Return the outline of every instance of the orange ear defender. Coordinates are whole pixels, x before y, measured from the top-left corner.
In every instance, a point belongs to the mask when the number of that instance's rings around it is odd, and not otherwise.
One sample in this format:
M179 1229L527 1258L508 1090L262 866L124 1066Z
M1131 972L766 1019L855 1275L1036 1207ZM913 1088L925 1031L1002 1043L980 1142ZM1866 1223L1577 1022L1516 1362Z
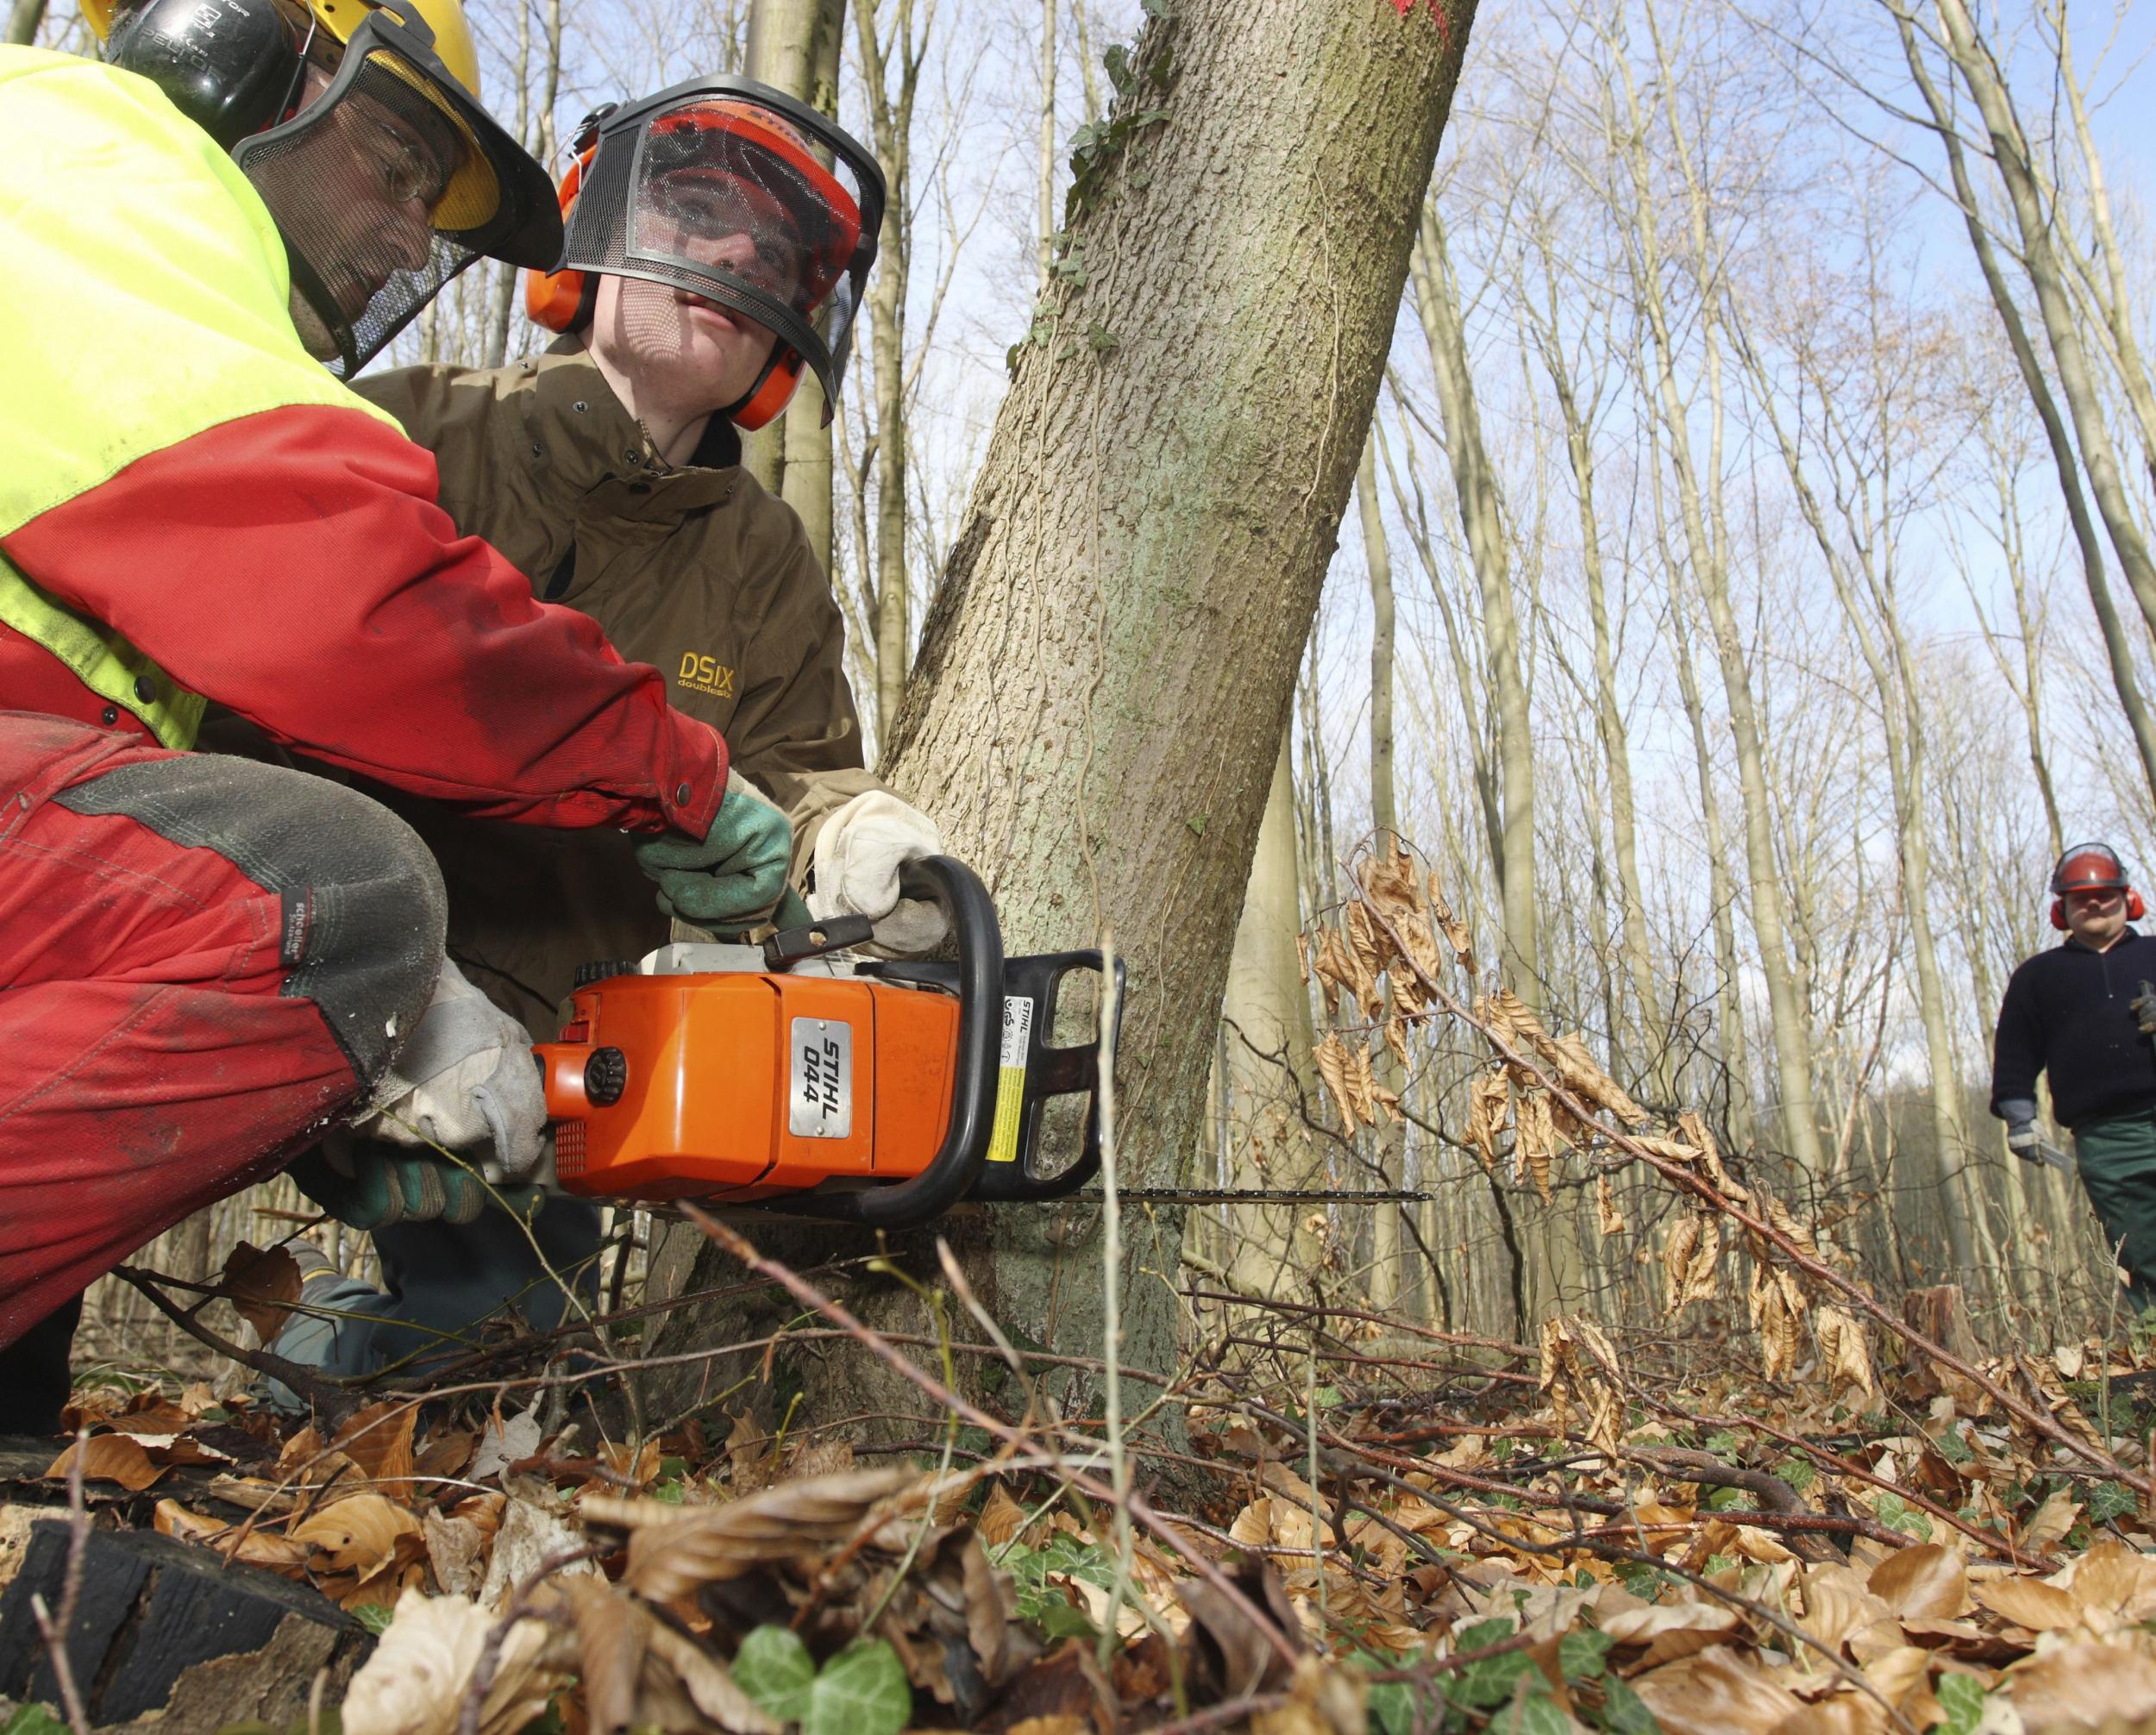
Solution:
M583 272L565 270L548 273L528 272L525 282L525 309L528 317L544 329L566 333L589 323L597 286ZM606 104L583 120L573 137L572 149L576 153L561 183L558 194L560 210L565 225L574 205L582 180L597 151L600 122L618 105Z

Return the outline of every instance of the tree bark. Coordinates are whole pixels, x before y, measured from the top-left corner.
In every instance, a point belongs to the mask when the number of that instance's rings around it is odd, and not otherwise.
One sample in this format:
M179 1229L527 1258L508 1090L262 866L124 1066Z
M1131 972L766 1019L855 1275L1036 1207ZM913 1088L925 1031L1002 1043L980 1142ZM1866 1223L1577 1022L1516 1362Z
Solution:
M881 232L877 274L868 291L869 352L874 389L875 555L874 623L875 705L878 742L887 742L894 729L908 680L911 642L910 588L907 543L908 434L906 395L905 316L910 273L910 150L913 110L924 42L915 38L913 0L866 0L856 8L856 37L876 153L886 173L888 197ZM887 41L879 28L887 10L893 22Z
M1636 1007L1637 1058L1647 1062L1654 1093L1665 1103L1672 1096L1669 1035L1654 987L1650 944L1638 867L1635 806L1626 726L1618 701L1600 533L1594 498L1594 458L1588 411L1583 411L1556 333L1554 283L1547 324L1537 323L1538 348L1560 410L1576 496L1582 536L1582 562L1593 638L1595 716L1608 792L1614 859L1621 911L1622 950ZM1620 1037L1614 1018L1609 1033L1614 1046Z
M2077 460L2062 417L1980 215L1961 138L1952 116L1923 60L1914 26L1905 10L1893 6L1904 54L1946 155L1950 176L1980 269L2028 393L2043 426L2094 610L2104 642L2115 691L2134 735L2146 784L2156 798L2156 724L2140 692L2132 649L2105 575L2104 559L2081 485Z
M845 0L754 0L749 10L745 60L749 76L835 116L840 44L843 28ZM824 395L812 376L805 377L790 409L778 422L743 437L744 464L768 492L785 498L801 516L826 573L831 566L831 464L829 429L823 424ZM798 454L802 473L789 485L787 471Z
M1191 1153L1235 924L1308 629L1363 443L1406 274L1407 256L1473 14L1464 0L1401 16L1388 0L1244 8L1226 0L1186 0L1143 28L1112 116L1130 121L1122 153L1077 190L1072 225L1086 247L1086 280L1058 279L1042 312L1053 336L1023 346L924 636L913 683L882 762L894 783L924 793L950 844L990 882L1013 954L1108 939L1128 962L1131 987L1114 1063L1118 1172L1131 1185L1175 1181ZM1172 1275L1183 1232L1180 1211L1125 1212L1122 1260L1111 1270L1076 1214L1023 1206L950 1218L941 1225L986 1310L1023 1342L1098 1354L1111 1283L1120 1293L1124 1364L1165 1369L1176 1351ZM809 1402L918 1411L864 1371L843 1383L819 1376ZM873 1321L922 1317L911 1290L867 1278L850 1295ZM932 1275L927 1237L893 1237L893 1262Z
M14 0L3 33L0 33L0 40L10 45L27 46L34 43L46 11L46 0Z
M1463 524L1479 588L1489 682L1497 716L1501 818L1495 854L1503 915L1505 978L1524 1002L1539 1011L1542 1004L1534 863L1534 789L1532 740L1506 538L1495 475L1482 436L1470 369L1457 291L1441 226L1433 208L1426 208L1413 272L1416 302L1432 361Z
M1660 197L1651 175L1645 142L1647 123L1629 67L1616 56L1629 122L1615 142L1633 186L1631 262L1634 285L1650 329L1654 361L1654 392L1672 469L1691 576L1703 603L1722 679L1739 771L1752 918L1769 1001L1783 1141L1792 1160L1808 1174L1821 1171L1821 1152L1813 1099L1812 1043L1790 958L1789 927L1775 848L1760 721L1746 652L1732 601L1727 535L1720 510L1722 401L1716 308L1720 291L1714 276L1704 194L1673 113L1664 115L1683 167L1692 229L1690 269L1701 294L1698 322L1711 434L1708 461L1703 472L1695 454L1691 426L1677 381L1677 354L1662 278L1666 265L1659 229ZM1670 71L1665 56L1659 64L1665 85Z
M1394 770L1394 692L1395 615L1392 571L1376 488L1374 434L1365 444L1357 469L1356 492L1371 597L1373 627L1370 667L1369 781L1375 849L1388 854L1399 838ZM1374 1206L1370 1299L1376 1311L1388 1311L1400 1301L1406 1279L1402 1263L1401 1206L1383 1203ZM1404 1186L1406 1124L1386 1120L1371 1130L1377 1149L1380 1190L1394 1190ZM1404 1071L1389 1047L1381 1047L1376 1065L1381 1085L1398 1094L1404 1090Z
M2021 259L2034 293L2089 483L2115 553L2149 629L2156 633L2156 567L2125 489L2097 387L2080 337L2031 153L2008 89L1987 45L1981 41L1962 0L1934 0L1950 57L1977 104L1991 141L1990 156L2008 193L2021 242Z
M1289 730L1282 732L1232 949L1222 1005L1227 1187L1237 1189L1323 1187L1326 1180L1326 1149L1304 1117L1322 1112L1312 1054L1314 1038L1308 992L1301 980L1294 937L1300 927ZM1236 1287L1260 1295L1307 1294L1323 1251L1323 1238L1308 1226L1313 1206L1232 1206L1232 1251L1226 1263Z

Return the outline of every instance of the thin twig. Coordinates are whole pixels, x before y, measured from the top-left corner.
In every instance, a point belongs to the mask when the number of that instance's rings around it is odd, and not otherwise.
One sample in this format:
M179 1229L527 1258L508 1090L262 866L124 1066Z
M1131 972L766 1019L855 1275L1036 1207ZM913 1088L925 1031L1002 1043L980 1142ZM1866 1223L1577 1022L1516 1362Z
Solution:
M67 1476L69 1539L57 1619L49 1615L41 1594L33 1594L30 1606L42 1641L47 1647L72 1735L90 1735L90 1722L66 1642L75 1619L84 1570L84 1559L90 1528L84 1496L84 1463L89 1436L87 1427L78 1428Z

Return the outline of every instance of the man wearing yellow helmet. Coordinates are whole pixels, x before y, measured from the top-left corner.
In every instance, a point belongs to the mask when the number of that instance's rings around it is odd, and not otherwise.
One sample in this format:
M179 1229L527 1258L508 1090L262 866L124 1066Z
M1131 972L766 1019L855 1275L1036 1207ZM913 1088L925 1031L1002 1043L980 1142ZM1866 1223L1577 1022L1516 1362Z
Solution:
M492 123L443 56L470 53L453 0L153 0L102 21L115 63L0 47L0 254L9 265L0 351L0 1414L18 1428L55 1419L79 1292L126 1253L199 1207L283 1166L327 1124L359 1111L520 1165L536 1159L542 1112L523 1033L443 966L441 875L408 828L373 801L318 777L190 749L210 701L320 761L498 821L636 832L661 883L784 873L711 842L728 811L725 743L710 725L673 709L654 669L624 663L588 617L537 602L530 579L440 510L434 460L343 384L455 272L482 254L542 266L557 259L561 225L543 172ZM411 1158L395 1181L410 1214L444 1209L442 1178Z

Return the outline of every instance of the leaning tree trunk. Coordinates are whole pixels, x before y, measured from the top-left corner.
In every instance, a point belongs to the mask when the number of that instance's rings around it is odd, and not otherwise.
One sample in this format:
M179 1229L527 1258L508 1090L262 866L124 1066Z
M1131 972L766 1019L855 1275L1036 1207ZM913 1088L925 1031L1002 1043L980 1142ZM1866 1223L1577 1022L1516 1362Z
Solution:
M948 840L992 885L1011 952L1062 948L1112 937L1131 983L1115 1064L1119 1166L1125 1184L1174 1183L1193 1149L1230 948L1302 649L1368 427L1406 276L1407 252L1464 48L1473 0L1398 10L1388 0L1289 0L1253 9L1228 0L1185 0L1147 22L1129 59L1132 74L1075 181L1065 226L1084 247L1085 273L1059 276L1024 345L930 617L912 685L882 767L896 786L920 792ZM1082 1356L1101 1353L1108 1281L1119 1289L1125 1363L1160 1369L1174 1358L1181 1212L1125 1212L1120 1268L1106 1272L1097 1212L998 1206L942 1223L981 1305L1019 1343ZM865 1277L848 1292L867 1318L918 1329L924 1311L903 1285ZM827 1413L898 1407L884 1387L824 1370L807 1401ZM893 1237L893 1259L934 1280L928 1237ZM706 1261L698 1282L738 1276L725 1261Z

